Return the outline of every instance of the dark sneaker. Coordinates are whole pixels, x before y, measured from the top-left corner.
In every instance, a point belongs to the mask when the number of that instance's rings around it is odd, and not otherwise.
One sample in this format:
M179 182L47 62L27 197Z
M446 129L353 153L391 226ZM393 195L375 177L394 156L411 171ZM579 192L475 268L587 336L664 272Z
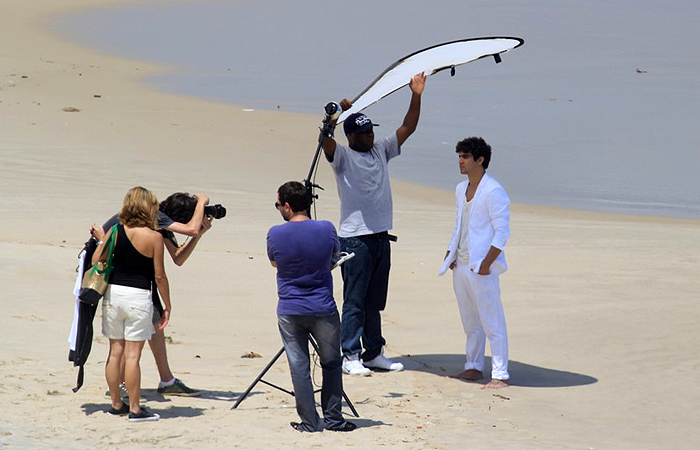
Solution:
M358 427L357 426L356 424L351 422L345 421L343 425L339 427L335 428L328 428L329 431L345 432L349 432L354 430Z
M124 383L121 383L119 387L120 391L120 396L122 400L128 400L129 396L129 395ZM107 397L111 397L111 393L108 389L105 393L106 398Z
M200 391L190 388L184 384L181 380L176 378L173 384L166 386L160 386L156 389L158 393L165 396L169 395L174 396L194 397L202 395Z
M113 408L115 407L110 407L109 411L108 409L108 414L116 416L121 416L126 414L129 413L129 404L125 402L123 402L122 407L118 409Z
M145 407L141 406L139 412L135 413L129 412L128 419L131 422L156 421L159 420L160 416L158 414L148 411Z

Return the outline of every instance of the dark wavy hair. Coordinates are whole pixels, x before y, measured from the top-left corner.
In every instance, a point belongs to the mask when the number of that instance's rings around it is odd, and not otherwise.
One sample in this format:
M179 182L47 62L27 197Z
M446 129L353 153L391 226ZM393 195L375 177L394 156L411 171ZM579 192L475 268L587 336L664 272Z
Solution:
M172 194L160 203L159 210L164 213L174 221L181 223L188 223L192 218L197 202L197 197L185 192L178 192Z
M306 189L303 184L297 181L289 181L280 186L277 192L279 200L282 204L288 203L294 212L302 212L308 210L310 205L310 199Z
M478 160L481 156L484 158L482 165L483 169L487 169L491 158L491 146L486 143L482 137L468 137L458 142L456 146L456 153L467 153L471 155L474 160Z

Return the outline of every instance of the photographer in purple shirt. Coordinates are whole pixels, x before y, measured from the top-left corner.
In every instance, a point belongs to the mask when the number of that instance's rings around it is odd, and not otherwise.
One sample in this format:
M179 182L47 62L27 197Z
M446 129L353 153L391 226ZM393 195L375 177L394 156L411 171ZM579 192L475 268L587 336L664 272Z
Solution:
M286 223L271 227L267 235L267 252L272 265L277 268L278 303L277 310L279 328L290 369L297 411L302 421L289 423L296 430L302 432L317 432L326 429L334 431L353 431L356 425L343 419L341 408L343 391L342 382L340 343L340 320L333 296L333 285L331 271L331 258L339 252L339 241L333 224L327 221L310 220L306 213L309 207L309 198L303 185L294 180L280 186L275 204ZM310 373L309 342L310 336L316 341L323 374L321 401L324 416L322 421L316 409Z

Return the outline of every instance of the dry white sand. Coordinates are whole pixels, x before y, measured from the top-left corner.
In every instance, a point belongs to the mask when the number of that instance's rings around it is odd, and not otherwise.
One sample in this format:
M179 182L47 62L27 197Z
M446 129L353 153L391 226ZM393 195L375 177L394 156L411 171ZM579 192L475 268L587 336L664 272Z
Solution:
M66 42L41 27L51 14L73 8L105 4L110 0L4 0L0 22L0 184L0 334L0 448L193 448L330 448L468 448L476 445L494 448L698 448L699 389L694 382L700 366L698 319L700 232L699 221L631 217L514 205L507 253L510 269L501 279L510 337L512 387L495 392L445 377L462 370L464 338L449 278L436 276L454 220L453 193L394 181L396 235L388 307L384 315L387 353L404 362L407 371L361 379L344 377L346 391L360 413L354 433L297 434L287 424L297 418L291 397L260 383L236 411L229 408L282 345L276 328L274 272L265 257L264 239L267 228L281 220L272 206L278 184L307 175L319 117L254 111L152 92L139 83L139 77L168 69L104 56ZM200 398L162 398L154 392L159 377L148 349L142 360L145 403L163 417L158 423L135 424L108 415L103 370L108 345L97 329L83 389L72 394L77 372L67 360L76 258L92 221L102 221L116 211L127 189L140 183L163 197L176 190L201 191L228 208L228 216L214 224L184 268L168 264L174 308L168 334L171 365L177 376L204 392ZM337 221L338 203L330 168L322 161L318 182L325 187L319 203L319 217ZM266 377L275 384L291 386L284 357ZM249 350L262 354L262 359L241 359ZM336 277L336 299L341 302L340 280Z

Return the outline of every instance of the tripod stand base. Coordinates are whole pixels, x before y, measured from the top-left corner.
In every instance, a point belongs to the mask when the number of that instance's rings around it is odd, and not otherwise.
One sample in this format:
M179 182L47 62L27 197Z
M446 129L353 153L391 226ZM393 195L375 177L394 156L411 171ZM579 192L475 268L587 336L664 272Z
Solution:
M259 382L279 390L288 394L294 397L294 392L283 388L274 384L270 383L263 379L264 376L284 352L284 345L271 360L263 370L236 401L231 409L236 409L239 405L249 394L252 390ZM355 417L359 417L359 415L343 389L343 398ZM315 351L318 353L319 351L317 344L310 335L309 339ZM320 391L316 390L315 393Z

